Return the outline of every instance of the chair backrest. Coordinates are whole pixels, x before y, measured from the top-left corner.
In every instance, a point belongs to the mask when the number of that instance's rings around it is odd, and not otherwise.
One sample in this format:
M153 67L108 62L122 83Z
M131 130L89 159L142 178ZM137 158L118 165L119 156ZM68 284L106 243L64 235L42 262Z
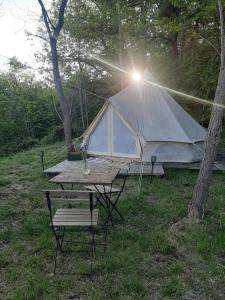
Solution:
M68 201L73 201L78 202L84 200L90 200L91 195L93 197L94 192L92 192L85 190L44 190L45 194L49 196L51 200L56 199L58 199Z
M83 202L89 203L89 204L91 215L94 207L94 202L93 204L95 192L94 191L80 190L44 190L46 197L48 207L50 214L50 218L52 222L52 201L57 200L61 200L59 201L67 202L69 205L71 202L80 203L85 203Z

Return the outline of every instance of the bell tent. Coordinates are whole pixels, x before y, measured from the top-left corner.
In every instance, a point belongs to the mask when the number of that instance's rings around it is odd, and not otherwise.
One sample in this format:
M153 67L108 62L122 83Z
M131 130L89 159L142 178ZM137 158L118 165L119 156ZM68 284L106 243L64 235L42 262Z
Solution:
M150 162L152 156L156 156L157 162L176 162L189 163L201 160L206 130L195 121L170 95L166 90L160 87L149 71L145 71L144 79L139 82L135 82L107 100L94 120L84 134L84 140L88 154L133 158L138 158L146 162Z

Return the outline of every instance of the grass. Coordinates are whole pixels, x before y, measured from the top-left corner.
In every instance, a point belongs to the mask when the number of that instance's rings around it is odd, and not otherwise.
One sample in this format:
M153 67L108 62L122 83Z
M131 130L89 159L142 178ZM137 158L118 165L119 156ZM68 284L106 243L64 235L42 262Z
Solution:
M209 203L205 217L201 224L190 224L186 221L187 209L197 175L197 171L185 170L167 170L165 179L154 178L151 185L148 178L143 178L141 195L137 191L138 178L129 178L124 195L120 203L120 208L126 219L126 223L116 220L116 230L110 230L108 238L108 247L105 257L98 251L94 267L96 273L94 283L86 277L71 275L52 276L54 251L54 240L48 229L49 222L47 209L41 190L49 186L46 178L42 173L39 154L41 150L45 149L45 162L50 161L47 165L52 165L66 156L62 143L43 148L37 148L0 160L0 275L0 299L32 300L37 299L122 299L224 299L225 291L225 203L224 199L225 189L224 181L225 177L224 173L218 172L214 174ZM88 265L88 258L77 254L63 258L65 268L71 268L75 271L85 269Z

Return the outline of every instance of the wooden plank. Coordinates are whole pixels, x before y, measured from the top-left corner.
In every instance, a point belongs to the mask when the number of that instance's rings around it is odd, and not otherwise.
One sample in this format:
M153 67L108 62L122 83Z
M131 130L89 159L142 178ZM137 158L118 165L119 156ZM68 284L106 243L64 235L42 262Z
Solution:
M81 213L90 214L90 210L86 208L80 209L82 208L67 208L69 209L65 208L65 209L63 208L59 208L61 209L57 209L56 213L64 213L62 212L66 213L66 212L70 213L79 214ZM93 213L92 211L93 214L97 214L99 210L97 209L93 209Z
M51 201L59 201L57 202L61 201L65 202L65 201L70 203L74 202L72 203L78 203L76 204L80 203L80 204L84 203L88 204L90 203L90 199L84 199L76 198L78 199L68 198L51 198ZM93 203L97 202L95 201L97 200L93 199Z
M73 214L65 213L58 213L60 214L56 214L55 213L54 218L63 218L61 217L70 218L91 218L91 214L90 213L88 214L84 214L86 213L82 214L83 213L77 214L75 214L71 213ZM93 214L92 216L93 218L97 218L98 216L98 214Z
M194 163L164 163L164 168L169 169L169 168L180 169L184 169L199 170L200 168L201 163L200 162L196 162ZM223 161L215 161L213 166L213 170L216 171L218 170L223 171L225 170L225 162Z
M91 169L96 168L100 169L103 168L116 168L121 169L120 174L121 175L126 175L126 171L129 167L130 162L131 164L130 167L129 175L140 175L141 170L141 166L140 161L134 160L132 158L132 162L136 161L132 164L130 159L123 158L103 157L96 157L94 158L89 158L88 161L88 165ZM55 174L53 175L58 174L68 170L79 169L83 172L83 161L68 161L66 160L44 171L46 173L50 175ZM155 163L153 171L153 175L160 176L160 175L164 175L164 171L163 167L161 163ZM149 165L145 164L143 168L143 175L151 175L151 164ZM179 165L183 165L185 164L181 164Z
M74 221L65 222L57 221L52 223L54 224L52 225L57 226L91 226L91 225L93 226L97 226L97 222L86 222L76 221L72 222Z
M53 218L53 225L56 226L84 226L97 225L98 218L98 214L99 210L94 208L91 221L91 214L89 209L58 209L55 214Z
M128 173L129 175L133 175L140 176L140 174L144 175L145 176L150 176L151 174L154 176L161 176L165 174L162 164L158 163L155 164L153 168L153 175L152 172L152 168L151 163L149 164L145 164L142 166L139 164L132 164ZM120 173L120 175L126 175L126 171L125 173L124 170L121 170Z
M75 215L77 214L57 214L59 215L55 215L53 219L53 220L64 219L74 219L72 220L81 219L89 220L91 219L91 215L83 214ZM98 215L94 215L92 216L93 220L98 218Z
M53 222L58 221L79 221L77 220L82 221L89 221L91 220L91 216L87 215L56 215L58 216L54 216L53 221ZM94 221L95 221L99 218L97 216L93 216L92 219Z
M89 198L90 192L90 191L84 190L80 191L72 190L44 190L44 192L49 192L49 196L52 197L71 197L83 199L87 199L88 196ZM91 192L94 196L95 192Z
M129 162L122 162L117 160L115 161L107 158L101 157L95 158L97 157L92 157L87 159L88 167L92 169L99 168L121 168L125 169L129 167L130 160L127 161ZM66 171L77 169L81 170L83 173L84 165L83 160L77 161L71 161L65 160L45 170L44 169L44 173L51 175L55 175Z
M108 185L112 184L112 183L119 171L119 169L103 168L94 168L96 169L91 169L89 174L84 174L82 170L79 170L75 169L65 172L63 172L55 177L49 180L49 182L55 183L59 183L63 184L67 183L76 184L74 183L93 184Z
M79 212L75 211L70 212L68 211L57 211L55 215L56 216L60 216L65 215L72 216L76 217L75 216L83 215L81 216L90 216L91 214L89 209L88 208L86 213L86 211L81 212L83 211ZM96 211L92 213L92 216L97 216L98 214L98 210L96 213Z

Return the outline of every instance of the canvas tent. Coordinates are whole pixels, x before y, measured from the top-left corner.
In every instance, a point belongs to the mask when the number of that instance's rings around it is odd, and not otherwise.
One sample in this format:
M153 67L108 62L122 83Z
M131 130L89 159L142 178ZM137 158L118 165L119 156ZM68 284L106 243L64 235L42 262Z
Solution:
M84 141L87 147L87 153L95 155L103 155L121 157L140 158L144 161L151 161L151 156L156 156L158 162L177 162L188 163L201 160L202 156L202 150L206 133L206 130L202 127L187 113L183 109L170 95L166 90L149 82L158 83L147 70L145 73L145 79L139 82L135 82L114 96L108 99L92 123L86 131L84 135Z

